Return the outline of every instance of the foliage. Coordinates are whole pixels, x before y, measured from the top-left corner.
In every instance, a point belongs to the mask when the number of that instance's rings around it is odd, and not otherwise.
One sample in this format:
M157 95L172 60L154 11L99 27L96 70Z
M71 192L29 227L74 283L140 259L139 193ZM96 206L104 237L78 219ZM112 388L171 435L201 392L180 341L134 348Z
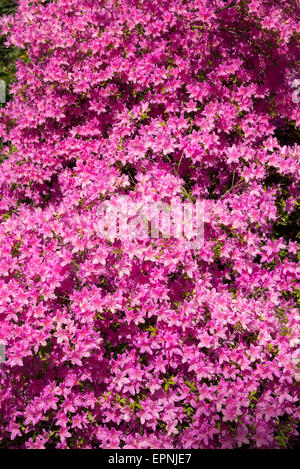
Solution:
M0 76L10 85L11 99L1 108L0 205L0 339L6 347L6 361L0 365L0 445L4 448L285 448L294 446L299 418L297 384L300 379L297 361L299 330L299 245L299 107L292 98L292 81L297 78L299 43L298 6L293 0L186 0L78 0L36 1L20 0L16 12L6 11L0 22L3 35ZM139 204L166 202L172 206L185 200L205 203L204 242L195 250L187 249L185 238L113 239L99 235L99 211L104 201L113 208L121 196ZM10 47L5 57L2 52L4 44Z

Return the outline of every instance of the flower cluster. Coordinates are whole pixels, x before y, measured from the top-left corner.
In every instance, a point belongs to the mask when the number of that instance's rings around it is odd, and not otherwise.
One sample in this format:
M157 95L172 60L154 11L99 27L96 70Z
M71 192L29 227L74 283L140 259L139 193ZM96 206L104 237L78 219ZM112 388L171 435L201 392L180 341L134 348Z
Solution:
M293 97L291 82L297 72L299 32L295 2L284 0L92 0L20 1L16 13L2 18L0 24L7 44L23 50L9 100L0 110L0 340L5 346L6 361L0 364L0 446L11 448L290 448L298 434L297 384L300 380L296 357L300 330L298 249L296 223L299 189L300 150L299 135L300 109ZM113 239L98 234L99 209L104 201L113 207L120 195L140 204L205 202L203 243L196 249L186 249L185 238Z

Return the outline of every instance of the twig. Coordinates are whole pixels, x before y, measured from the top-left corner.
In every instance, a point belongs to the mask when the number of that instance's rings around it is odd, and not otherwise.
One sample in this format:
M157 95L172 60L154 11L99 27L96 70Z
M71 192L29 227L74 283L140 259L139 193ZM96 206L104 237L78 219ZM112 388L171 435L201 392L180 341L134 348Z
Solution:
M232 185L231 188L226 191L220 198L220 200L228 193L232 191L232 190L237 188L239 187L245 182L244 179L241 179L236 185Z

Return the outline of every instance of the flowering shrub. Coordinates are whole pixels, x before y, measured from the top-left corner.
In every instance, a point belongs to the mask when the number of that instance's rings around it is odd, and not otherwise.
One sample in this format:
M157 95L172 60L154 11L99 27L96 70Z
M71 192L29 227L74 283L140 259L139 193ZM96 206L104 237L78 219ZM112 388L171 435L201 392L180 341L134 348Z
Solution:
M11 86L12 99L1 109L0 206L0 339L5 346L6 361L0 365L0 439L2 448L290 448L298 434L297 353L300 320L297 311L300 271L297 262L297 220L300 147L299 138L300 108L293 98L292 82L297 78L299 28L297 2L284 0L167 0L77 0L37 1L20 0L16 14L1 18L1 29L7 44L24 50L17 62L16 82ZM120 195L139 203L205 202L203 243L196 249L186 249L184 238L114 239L98 235L99 209L103 201L112 206Z

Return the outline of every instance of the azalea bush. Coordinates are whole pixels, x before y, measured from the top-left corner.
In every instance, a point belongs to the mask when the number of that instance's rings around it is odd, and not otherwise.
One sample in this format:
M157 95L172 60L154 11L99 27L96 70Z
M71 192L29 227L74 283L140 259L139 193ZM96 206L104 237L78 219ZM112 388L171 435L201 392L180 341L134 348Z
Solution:
M196 448L293 448L298 435L299 331L299 228L300 110L297 90L292 86L299 69L299 8L294 0L75 0L37 1L20 0L16 11L0 18L4 45L20 52L9 101L1 107L0 202L0 340L5 348L5 358L0 365L0 444L2 448ZM137 204L203 203L204 239L190 250L184 236L121 239L99 231L101 206L114 207L121 198Z

